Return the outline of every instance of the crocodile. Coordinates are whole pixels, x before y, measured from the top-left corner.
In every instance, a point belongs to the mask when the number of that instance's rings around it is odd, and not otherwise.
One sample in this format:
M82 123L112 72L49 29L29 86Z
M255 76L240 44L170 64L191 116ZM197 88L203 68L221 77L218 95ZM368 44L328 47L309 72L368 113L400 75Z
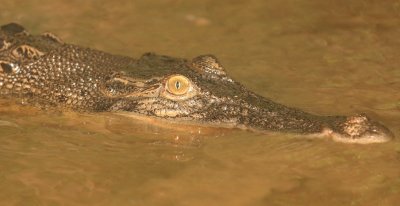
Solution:
M200 55L190 60L151 53L146 53L138 58L116 55L93 49L65 43L54 34L48 33L37 35L30 34L24 27L16 23L10 23L0 27L0 98L14 97L41 108L56 108L79 112L110 112L127 115L136 115L165 120L180 124L195 124L246 129L254 131L279 132L298 134L302 136L328 137L338 142L363 144L370 143L386 142L394 138L393 133L379 122L373 120L364 114L357 114L350 116L323 116L310 113L272 101L268 98L250 91L229 76L219 60L214 55Z

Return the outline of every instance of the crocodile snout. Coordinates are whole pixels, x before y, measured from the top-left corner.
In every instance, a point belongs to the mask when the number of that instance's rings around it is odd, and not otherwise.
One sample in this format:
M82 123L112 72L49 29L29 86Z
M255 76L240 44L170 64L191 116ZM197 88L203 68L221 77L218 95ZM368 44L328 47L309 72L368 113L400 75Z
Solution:
M329 136L331 136L334 141L346 143L368 144L373 143L381 143L389 141L395 137L391 131L381 124L368 118L366 115L356 115L354 116L347 117L345 121L333 127L333 129L328 129L327 132Z

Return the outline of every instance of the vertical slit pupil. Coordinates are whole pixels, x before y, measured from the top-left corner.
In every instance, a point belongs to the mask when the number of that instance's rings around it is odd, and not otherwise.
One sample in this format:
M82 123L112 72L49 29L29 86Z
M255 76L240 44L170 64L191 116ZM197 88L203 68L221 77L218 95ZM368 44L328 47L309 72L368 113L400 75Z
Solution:
M181 83L178 81L176 81L175 84L176 89L178 89L179 90L181 86Z

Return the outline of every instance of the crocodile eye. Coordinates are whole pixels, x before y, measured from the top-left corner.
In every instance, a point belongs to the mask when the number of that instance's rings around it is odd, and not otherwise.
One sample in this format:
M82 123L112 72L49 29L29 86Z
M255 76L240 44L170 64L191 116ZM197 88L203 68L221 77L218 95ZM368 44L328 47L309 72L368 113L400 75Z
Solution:
M187 93L190 87L190 83L189 79L181 75L176 75L172 76L167 80L166 87L169 93L176 95L182 95Z

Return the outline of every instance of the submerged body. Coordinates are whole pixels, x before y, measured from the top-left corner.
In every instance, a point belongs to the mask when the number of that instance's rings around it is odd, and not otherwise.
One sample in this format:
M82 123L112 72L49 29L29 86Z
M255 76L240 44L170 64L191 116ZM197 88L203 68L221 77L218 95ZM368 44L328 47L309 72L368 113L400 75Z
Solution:
M131 115L140 115L169 120L176 122L198 123L216 126L226 126L265 131L291 132L307 135L328 136L337 141L352 143L363 143L386 142L394 136L387 128L363 115L347 116L321 116L315 115L279 104L252 92L230 78L216 58L211 55L203 55L190 60L175 58L148 53L138 59L110 54L104 52L64 43L54 35L47 33L40 35L31 35L20 25L11 23L1 27L0 34L0 93L2 97L17 97L41 107L54 107L88 112L107 111Z

